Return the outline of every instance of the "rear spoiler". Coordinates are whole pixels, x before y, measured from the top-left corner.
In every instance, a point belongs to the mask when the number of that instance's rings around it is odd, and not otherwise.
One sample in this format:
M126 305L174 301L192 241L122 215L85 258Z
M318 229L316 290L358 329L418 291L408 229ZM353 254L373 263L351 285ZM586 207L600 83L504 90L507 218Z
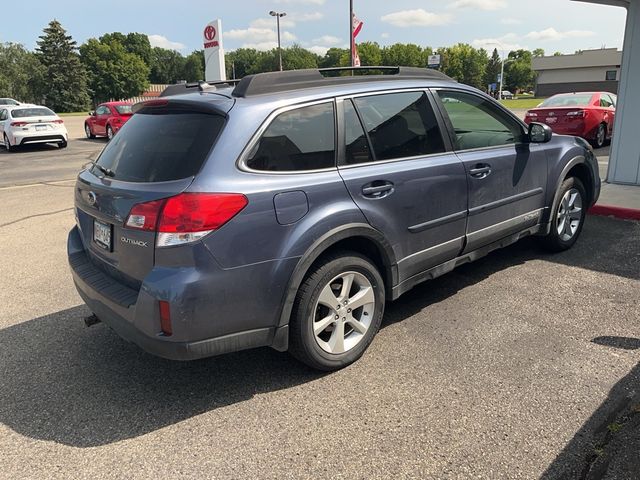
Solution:
M232 80L210 82L202 81L191 83L179 83L174 85L170 85L161 92L160 97L163 97L179 95L190 93L197 91L201 92L214 91L220 88L228 88L236 85L241 81L238 79L230 79Z

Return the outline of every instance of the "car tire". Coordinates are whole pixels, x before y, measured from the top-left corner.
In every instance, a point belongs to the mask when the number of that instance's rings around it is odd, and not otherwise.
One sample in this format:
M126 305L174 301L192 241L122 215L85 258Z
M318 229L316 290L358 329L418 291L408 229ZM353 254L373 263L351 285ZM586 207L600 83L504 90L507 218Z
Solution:
M540 239L542 244L547 250L554 252L560 252L571 248L577 240L582 230L584 223L588 206L588 201L585 188L580 180L575 177L569 177L563 181L558 191L557 198L557 204L553 207L550 220L550 230L548 234Z
M5 148L8 152L13 152L15 151L17 147L11 145L8 138L6 134L4 134L3 139L4 144Z
M58 143L58 147L61 149L66 148L68 146L68 142L67 141L63 141L63 142Z
M85 134L88 139L94 139L95 137L95 133L94 135L89 124L85 123Z
M601 148L605 146L607 133L607 126L605 123L601 123L598 127L595 138L592 142L592 146L595 148Z
M310 367L324 371L331 371L343 368L360 358L369 345L380 328L385 306L385 289L383 280L375 265L367 258L355 252L340 252L325 257L315 264L305 278L296 295L290 325L289 352L296 358Z
M107 139L110 140L113 138L114 134L112 127L109 124L106 129L106 131Z

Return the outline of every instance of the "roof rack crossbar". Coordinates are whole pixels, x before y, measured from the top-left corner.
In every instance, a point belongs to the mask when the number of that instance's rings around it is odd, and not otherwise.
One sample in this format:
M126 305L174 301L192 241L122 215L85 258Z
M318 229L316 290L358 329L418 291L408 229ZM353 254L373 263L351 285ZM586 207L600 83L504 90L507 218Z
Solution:
M231 94L236 97L245 97L263 94L342 84L358 83L374 81L402 80L422 78L424 79L453 81L440 71L414 67L386 66L368 66L366 67L337 67L317 69L294 70L279 72L270 72L246 76L238 82ZM349 71L360 73L375 71L388 72L381 75L374 74L346 76L325 76L324 73L344 72Z

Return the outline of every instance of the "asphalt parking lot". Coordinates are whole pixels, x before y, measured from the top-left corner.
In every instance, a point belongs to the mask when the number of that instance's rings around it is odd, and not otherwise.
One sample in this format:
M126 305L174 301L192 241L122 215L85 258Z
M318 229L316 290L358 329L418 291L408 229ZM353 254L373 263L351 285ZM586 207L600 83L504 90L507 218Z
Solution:
M96 155L106 142L74 139L66 150L39 146L16 154L0 153L0 256L3 266L0 294L0 478L549 478L579 478L596 448L593 441L640 382L639 350L626 347L640 343L640 223L589 216L581 239L571 251L556 255L545 254L529 239L417 288L388 307L382 329L366 355L353 366L329 375L312 372L283 353L262 349L188 363L176 363L151 357L123 341L102 324L87 329L81 319L89 313L74 290L66 262L66 234L74 222L72 206L73 178L81 165Z

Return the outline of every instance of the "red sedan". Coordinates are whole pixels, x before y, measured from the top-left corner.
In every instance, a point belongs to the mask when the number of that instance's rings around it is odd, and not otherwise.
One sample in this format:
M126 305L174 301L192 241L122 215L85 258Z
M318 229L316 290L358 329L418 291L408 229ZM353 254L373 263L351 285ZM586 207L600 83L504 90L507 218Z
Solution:
M550 97L534 109L530 110L526 113L525 120L527 124L531 122L540 122L549 125L556 134L579 136L589 141L597 148L604 146L605 142L612 137L614 124L616 101L616 95L605 92L584 92L582 93L560 94Z
M132 115L132 103L126 102L107 102L99 105L94 112L90 112L89 116L85 121L84 127L87 138L94 138L97 136L105 136L110 140Z

